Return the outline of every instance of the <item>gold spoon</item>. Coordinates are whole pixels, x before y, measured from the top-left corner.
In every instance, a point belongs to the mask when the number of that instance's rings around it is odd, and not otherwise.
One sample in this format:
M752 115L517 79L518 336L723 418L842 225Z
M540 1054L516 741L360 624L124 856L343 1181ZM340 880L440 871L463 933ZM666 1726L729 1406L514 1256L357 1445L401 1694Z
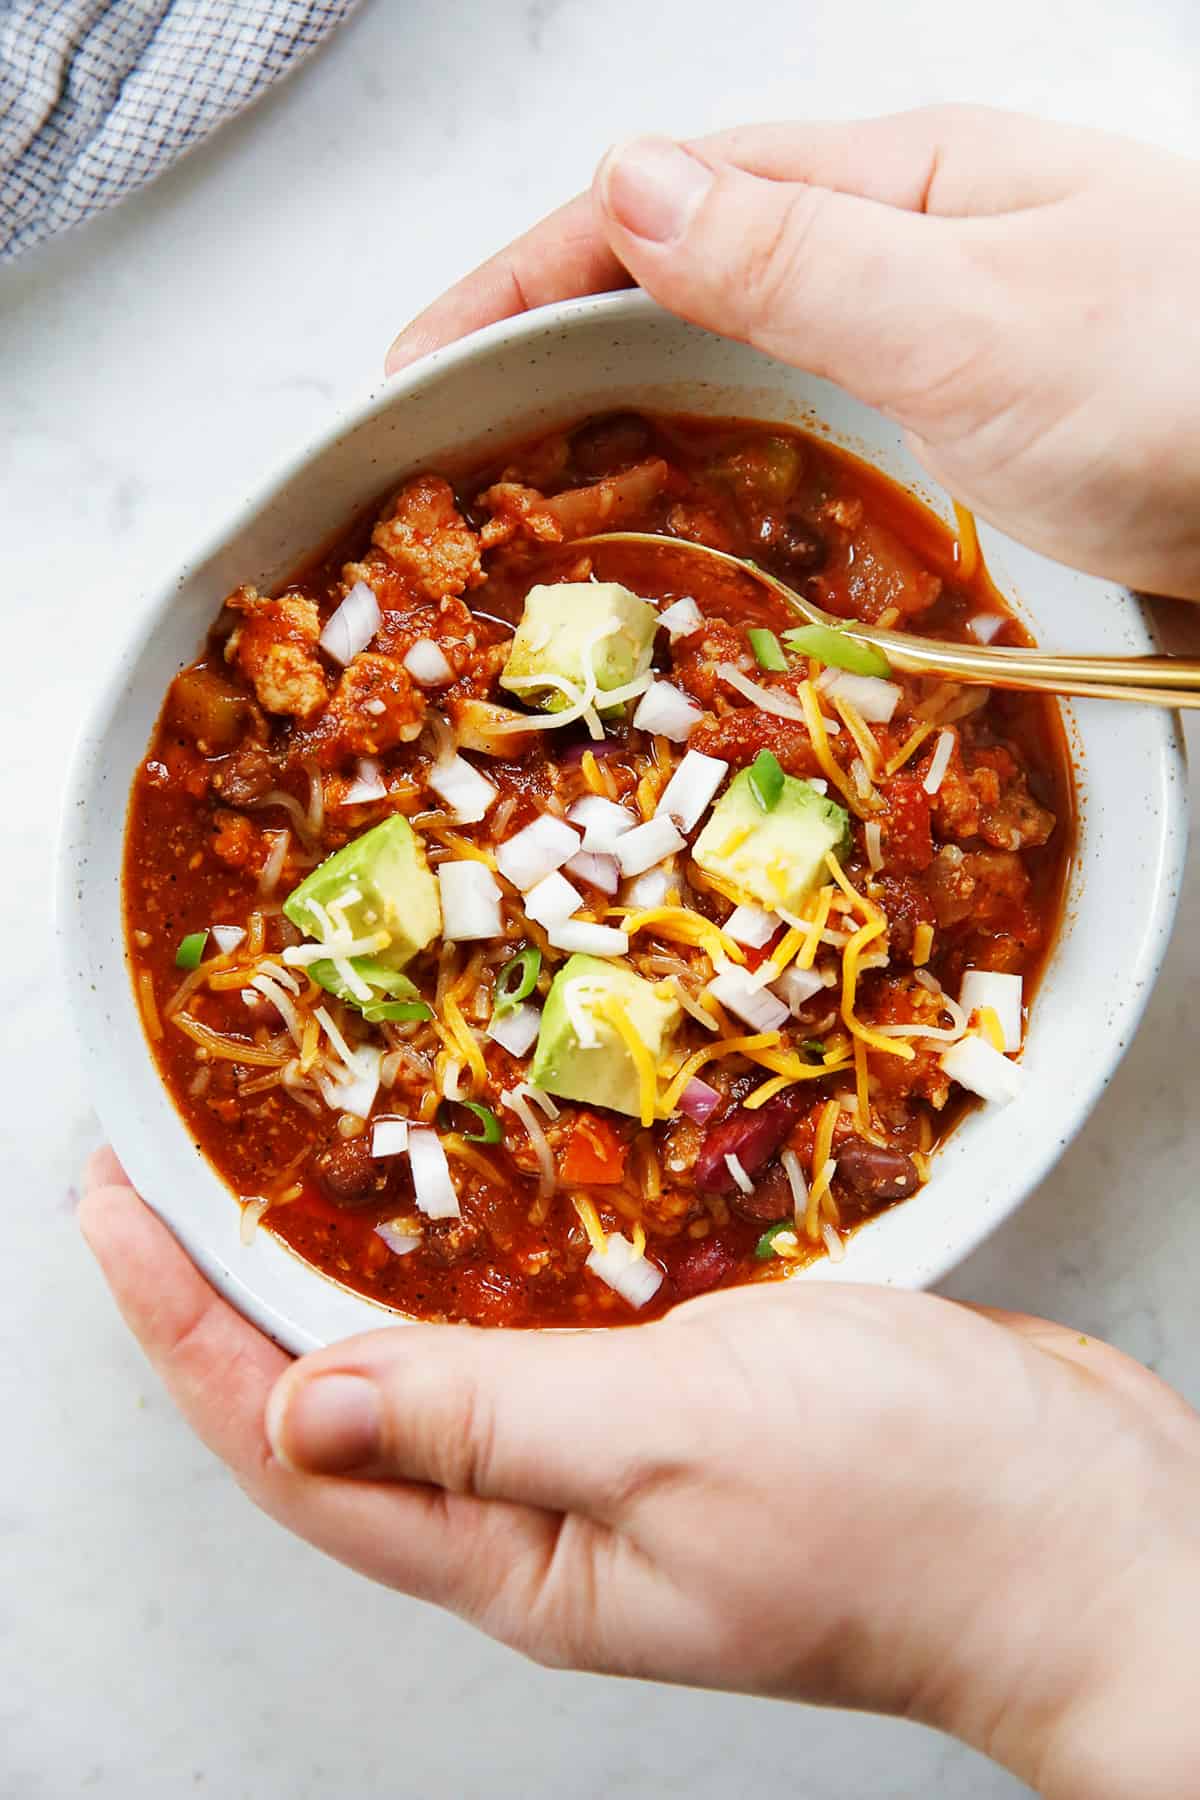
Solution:
M1123 657L1062 655L1005 647L974 647L955 642L898 632L842 619L828 613L753 562L693 541L644 532L610 531L572 540L572 546L618 543L665 547L677 552L704 557L740 571L779 597L807 623L835 630L848 639L881 652L893 669L912 674L939 675L962 683L1128 701L1182 708L1200 708L1200 661L1155 656Z

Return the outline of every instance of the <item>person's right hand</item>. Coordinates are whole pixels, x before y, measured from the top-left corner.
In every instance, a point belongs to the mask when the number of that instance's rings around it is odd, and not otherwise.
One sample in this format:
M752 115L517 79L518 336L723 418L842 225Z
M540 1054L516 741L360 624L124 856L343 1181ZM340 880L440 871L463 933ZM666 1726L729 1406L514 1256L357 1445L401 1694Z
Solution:
M682 145L648 137L617 147L601 163L593 188L467 278L410 325L391 348L390 371L478 326L549 301L636 282L672 311L832 380L899 421L928 470L961 502L1031 546L1078 567L1160 592L1200 599L1200 308L1200 241L1190 225L1200 211L1200 165L1114 137L983 110L937 109L860 123L753 126Z

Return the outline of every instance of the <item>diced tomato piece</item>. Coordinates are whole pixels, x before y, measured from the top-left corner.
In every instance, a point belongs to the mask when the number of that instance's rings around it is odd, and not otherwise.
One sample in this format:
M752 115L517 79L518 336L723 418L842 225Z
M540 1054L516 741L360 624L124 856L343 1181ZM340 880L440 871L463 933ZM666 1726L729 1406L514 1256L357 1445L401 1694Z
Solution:
M919 779L912 775L897 775L883 789L888 811L882 821L884 866L896 875L926 870L933 858L930 797L926 794Z
M602 1118L588 1112L580 1112L574 1121L562 1164L562 1177L566 1182L584 1185L604 1185L616 1183L622 1179L627 1148L612 1125Z

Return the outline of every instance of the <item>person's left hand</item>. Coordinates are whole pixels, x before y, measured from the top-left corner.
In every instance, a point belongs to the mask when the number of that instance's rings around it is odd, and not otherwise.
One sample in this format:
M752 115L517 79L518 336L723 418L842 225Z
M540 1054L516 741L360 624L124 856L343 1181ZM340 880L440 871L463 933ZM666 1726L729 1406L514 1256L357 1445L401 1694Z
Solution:
M214 1293L105 1152L92 1165L80 1221L127 1319L185 1416L257 1504L291 1530L370 1577L451 1609L543 1663L908 1713L973 1741L1058 1800L1126 1793L1121 1766L1141 1769L1141 1794L1176 1793L1187 1709L1168 1700L1188 1671L1197 1539L1192 1498L1200 1481L1200 1422L1158 1379L1114 1351L1047 1322L980 1313L928 1296L861 1287L779 1283L716 1293L638 1329L570 1334L406 1324L335 1344L295 1364ZM1180 1729L1127 1701L1150 1687ZM1148 1778L1147 1746L1165 1785Z

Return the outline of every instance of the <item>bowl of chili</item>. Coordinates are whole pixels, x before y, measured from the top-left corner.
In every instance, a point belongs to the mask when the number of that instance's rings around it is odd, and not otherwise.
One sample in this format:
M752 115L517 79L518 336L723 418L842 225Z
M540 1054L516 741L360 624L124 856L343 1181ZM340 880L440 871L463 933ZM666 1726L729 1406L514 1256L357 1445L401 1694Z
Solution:
M411 1316L560 1329L634 1323L718 1286L784 1280L935 1281L1030 1193L1090 1112L1130 1039L1167 944L1186 841L1183 761L1176 721L1152 709L1065 703L898 675L837 634L800 627L763 587L688 551L699 542L757 561L838 615L936 635L1136 654L1153 646L1136 599L985 532L982 541L927 482L891 424L827 384L678 321L634 294L545 308L429 357L299 455L168 581L111 673L78 745L63 831L58 925L97 1107L134 1181L211 1279L272 1336L293 1350ZM592 543L611 528L657 534L657 543Z

